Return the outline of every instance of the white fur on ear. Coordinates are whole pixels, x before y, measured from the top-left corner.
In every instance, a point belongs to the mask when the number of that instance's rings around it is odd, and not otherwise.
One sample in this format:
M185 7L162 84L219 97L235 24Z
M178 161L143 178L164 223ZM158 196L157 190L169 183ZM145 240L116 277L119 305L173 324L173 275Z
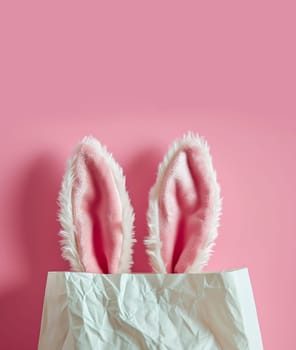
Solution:
M82 240L78 241L74 220L72 197L73 187L75 183L75 166L80 149L84 145L91 145L95 150L96 154L103 158L111 172L115 182L116 189L118 193L122 209L122 225L123 237L121 253L119 262L118 273L122 273L129 272L132 264L133 243L137 240L134 239L134 212L130 202L129 196L126 190L125 179L122 169L114 159L111 153L108 152L105 146L101 145L99 141L92 137L85 137L77 147L72 157L68 162L67 169L63 179L61 190L59 196L59 203L60 209L58 217L62 227L60 232L61 240L62 255L70 264L73 271L86 271L83 261L82 253L80 248L83 244Z
M161 233L159 199L161 195L162 187L166 173L178 153L186 148L197 148L200 155L198 159L200 168L204 170L201 174L202 177L206 174L209 191L205 221L207 226L206 233L203 233L203 241L202 245L199 249L193 262L185 272L199 272L207 264L213 248L215 240L217 236L222 204L222 200L220 197L220 188L217 182L216 173L213 166L209 148L205 140L201 137L193 133L189 132L182 138L175 141L169 149L163 161L159 166L157 178L155 185L151 189L149 197L149 206L147 214L147 218L149 229L149 235L145 241L146 249L153 271L157 273L167 273L167 267L164 261L162 253L163 242L161 237Z
M58 200L60 209L58 214L58 218L60 223L62 227L62 230L60 230L62 254L63 258L69 262L72 270L78 272L85 271L84 267L82 263L80 254L78 251L77 243L75 235L75 226L73 221L72 202L72 190L74 181L74 177L73 164L75 163L77 156L76 152L74 152L73 158L67 161L67 168L65 174L63 178L61 189Z

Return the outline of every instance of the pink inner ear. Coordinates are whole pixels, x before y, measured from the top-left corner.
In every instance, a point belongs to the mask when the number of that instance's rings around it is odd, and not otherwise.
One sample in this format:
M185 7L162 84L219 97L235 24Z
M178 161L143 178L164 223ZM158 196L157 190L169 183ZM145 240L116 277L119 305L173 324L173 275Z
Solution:
M117 273L122 247L123 236L122 221L122 209L120 199L112 172L103 156L97 154L92 145L88 145L84 144L79 151L74 170L75 174L75 181L72 196L74 223L76 230L77 244L82 258L82 262L87 272L100 273Z
M188 147L180 150L175 156L166 170L161 184L159 196L159 212L160 238L163 243L161 253L168 273L181 273L186 272L187 268L191 266L204 243L207 237L207 223L205 219L208 210L209 186L207 182L206 166L203 163L203 159L198 148L192 148Z

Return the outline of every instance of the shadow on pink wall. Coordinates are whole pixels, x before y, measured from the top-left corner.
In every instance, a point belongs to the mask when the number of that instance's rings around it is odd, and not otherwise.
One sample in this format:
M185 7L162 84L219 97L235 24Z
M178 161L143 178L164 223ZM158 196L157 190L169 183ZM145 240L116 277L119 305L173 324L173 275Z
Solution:
M159 163L162 159L162 156L159 150L149 148L146 150L142 150L133 158L130 161L124 169L124 172L126 176L127 188L135 213L135 234L137 241L134 247L134 256L133 254L134 264L132 270L134 272L152 272L151 268L148 263L148 258L145 250L144 241L148 234L148 229L146 217L148 206L149 191L155 182Z
M57 235L59 227L56 219L57 205L56 200L60 185L61 178L57 164L50 155L44 154L34 160L22 178L24 182L15 188L20 188L20 192L15 195L15 209L13 213L7 213L7 215L13 215L18 227L16 239L24 249L28 273L28 277L25 283L18 288L0 297L1 322L0 326L2 331L1 342L3 349L37 349L46 278L48 270L61 270L68 269L67 264L61 258Z

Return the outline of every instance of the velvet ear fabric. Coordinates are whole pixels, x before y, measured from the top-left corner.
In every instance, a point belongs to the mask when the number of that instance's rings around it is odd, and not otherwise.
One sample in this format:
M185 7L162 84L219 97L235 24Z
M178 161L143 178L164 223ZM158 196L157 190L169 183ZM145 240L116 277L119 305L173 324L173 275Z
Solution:
M221 208L220 191L208 146L204 139L192 133L188 133L181 139L176 141L169 150L159 169L156 183L150 191L148 216L149 235L145 242L153 271L159 273L176 273L199 272L207 264L216 238ZM134 212L126 188L122 170L107 150L94 137L85 137L78 146L69 164L63 180L59 198L60 207L59 218L62 228L60 232L63 257L69 261L72 270L99 273L118 273L129 272L132 262L132 248L134 241Z
M85 137L74 153L64 178L60 195L60 213L59 217L63 228L61 231L63 256L69 261L74 271L84 271L96 273L116 273L129 272L132 261L132 245L135 241L133 232L134 214L125 186L125 180L122 170L105 147L92 137Z
M204 139L196 135L189 133L173 144L163 162L160 166L156 183L150 193L148 214L149 236L145 242L153 271L161 273L172 273L199 272L207 263L211 253L214 242L217 236L217 230L221 208L220 190L216 177L208 147Z

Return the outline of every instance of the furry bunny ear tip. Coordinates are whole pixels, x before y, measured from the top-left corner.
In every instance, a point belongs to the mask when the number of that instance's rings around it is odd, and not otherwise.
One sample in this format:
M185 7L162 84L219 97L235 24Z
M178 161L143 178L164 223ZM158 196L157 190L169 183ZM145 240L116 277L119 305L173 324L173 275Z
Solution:
M102 273L114 273L129 272L132 264L132 246L135 241L134 236L134 213L125 185L125 179L121 168L103 145L93 137L89 136L83 138L68 163L68 167L64 176L58 202L60 206L59 218L62 228L60 232L61 237L62 255L70 263L72 270Z
M156 182L150 192L149 205L147 216L149 229L149 235L145 242L151 265L154 272L167 273L176 272L180 273L189 272L199 272L208 262L216 238L221 208L220 188L216 178L208 145L204 138L190 132L182 138L173 143L159 168Z

